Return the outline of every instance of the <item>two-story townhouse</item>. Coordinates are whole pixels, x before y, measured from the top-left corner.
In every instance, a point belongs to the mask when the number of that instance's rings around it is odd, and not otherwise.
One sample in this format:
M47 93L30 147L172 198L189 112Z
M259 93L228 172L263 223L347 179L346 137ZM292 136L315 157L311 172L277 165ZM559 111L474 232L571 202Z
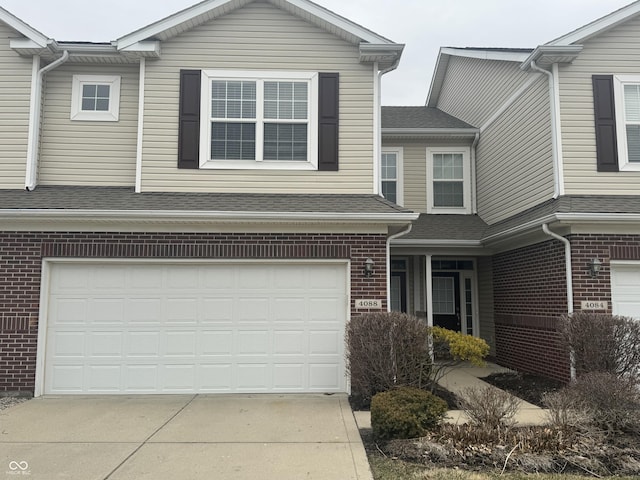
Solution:
M397 169L390 172L399 204L421 213L410 234L392 240L392 278L400 277L391 293L394 308L424 314L430 323L451 326L487 338L500 364L565 380L570 376L569 356L558 346L558 318L574 311L595 311L640 317L640 70L636 52L640 44L640 1L628 6L536 49L441 48L425 107L383 107L383 164L398 158Z
M349 387L345 372L344 329L351 314L387 308L389 237L407 229L417 215L379 196L380 115L380 77L398 64L403 47L306 0L208 0L109 43L62 42L48 38L0 8L0 165L2 181L0 192L0 390L39 394L223 392L346 392Z

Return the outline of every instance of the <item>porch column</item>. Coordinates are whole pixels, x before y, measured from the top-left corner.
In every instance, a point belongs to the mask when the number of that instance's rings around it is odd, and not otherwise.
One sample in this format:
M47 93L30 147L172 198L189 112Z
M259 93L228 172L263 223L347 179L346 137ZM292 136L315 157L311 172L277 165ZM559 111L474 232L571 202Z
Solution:
M425 255L425 297L425 302L427 317L427 323L429 327L433 327L433 316L432 293L432 255Z

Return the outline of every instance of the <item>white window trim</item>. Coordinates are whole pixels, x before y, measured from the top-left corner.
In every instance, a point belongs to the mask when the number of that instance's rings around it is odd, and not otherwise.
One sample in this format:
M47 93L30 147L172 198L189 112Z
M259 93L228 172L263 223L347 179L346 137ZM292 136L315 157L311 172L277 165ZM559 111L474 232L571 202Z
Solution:
M640 163L630 163L628 160L628 155L626 129L624 102L624 84L640 84L640 75L616 75L614 78L614 97L616 114L616 124L619 171L640 171Z
M440 214L471 214L471 176L470 147L428 147L426 150L427 176L427 213ZM433 196L433 154L446 154L455 153L459 153L463 155L463 172L464 176L463 181L463 207L434 207Z
M121 76L89 75L74 75L72 81L72 86L71 109L70 119L76 121L119 121L120 90L121 82ZM99 85L110 85L109 100L109 111L82 111L82 88L84 84Z
M252 170L258 169L271 170L318 170L318 72L266 71L216 70L201 70L201 111L200 134L200 169L229 169ZM262 80L294 81L299 80L305 80L309 82L308 125L307 135L308 141L307 149L308 161L262 161L263 139L262 127L264 119L262 115L264 96L262 90ZM254 80L258 82L257 86L256 143L256 160L211 160L211 109L212 83L214 79L243 81Z
M381 152L382 154L387 153L396 153L397 164L396 179L396 188L397 204L404 207L404 190L403 186L404 182L403 173L403 147L382 147ZM382 196L382 184L383 180L382 176L381 159L380 157L380 193Z

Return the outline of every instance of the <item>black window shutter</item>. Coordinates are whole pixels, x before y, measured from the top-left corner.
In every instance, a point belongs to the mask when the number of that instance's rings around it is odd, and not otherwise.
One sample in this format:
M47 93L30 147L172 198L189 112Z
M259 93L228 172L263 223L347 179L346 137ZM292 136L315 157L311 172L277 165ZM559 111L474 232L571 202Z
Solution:
M185 169L199 169L199 150L200 118L201 74L200 70L180 70L179 127L178 150L178 168Z
M338 171L339 167L338 158L338 140L339 98L339 73L319 73L319 99L318 103L319 107L318 132L318 171Z
M615 172L619 171L618 160L618 152L616 128L615 108L613 82L613 76L609 75L595 75L592 77L593 87L596 138L597 158L597 170L603 172Z

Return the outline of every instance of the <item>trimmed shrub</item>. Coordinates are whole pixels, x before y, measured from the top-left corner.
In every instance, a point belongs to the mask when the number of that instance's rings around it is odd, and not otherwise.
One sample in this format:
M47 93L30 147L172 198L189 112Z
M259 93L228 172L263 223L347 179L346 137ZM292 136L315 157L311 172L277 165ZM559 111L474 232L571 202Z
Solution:
M347 327L346 335L347 351L347 365L351 378L352 400L356 407L367 407L375 394L399 386L409 386L420 387L427 384L430 373L429 337L428 330L424 323L417 318L406 314L393 312L363 314L352 318Z
M484 366L484 358L489 354L490 348L484 339L475 337L440 327L432 327L431 331L433 335L433 346L435 355L437 360L452 360L456 362L467 361L476 366Z
M414 438L424 436L428 430L438 425L444 416L447 410L446 402L438 397L426 391L410 387L399 387L399 388L376 394L371 400L371 421L374 437L378 440L384 440Z
M577 312L562 318L559 327L563 344L568 352L573 352L574 364L577 376L592 372L607 372L619 376L635 377L637 382L640 371L640 322L630 318L597 313Z
M470 387L463 390L461 397L461 407L469 417L471 423L486 429L497 429L501 427L510 427L513 423L513 419L518 410L520 403L520 399L504 391L492 386L485 387Z

